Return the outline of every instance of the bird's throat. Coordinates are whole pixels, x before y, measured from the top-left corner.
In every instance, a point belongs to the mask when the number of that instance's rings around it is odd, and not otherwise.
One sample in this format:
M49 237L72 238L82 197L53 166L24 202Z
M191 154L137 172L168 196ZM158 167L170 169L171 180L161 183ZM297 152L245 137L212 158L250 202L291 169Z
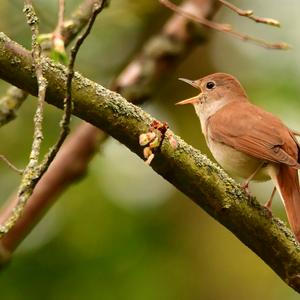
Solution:
M211 101L210 102L208 98L205 102L199 103L194 104L194 106L196 113L200 120L202 131L205 137L206 137L207 133L207 120L213 115L226 105L228 103L227 99L223 98L219 98L221 99Z

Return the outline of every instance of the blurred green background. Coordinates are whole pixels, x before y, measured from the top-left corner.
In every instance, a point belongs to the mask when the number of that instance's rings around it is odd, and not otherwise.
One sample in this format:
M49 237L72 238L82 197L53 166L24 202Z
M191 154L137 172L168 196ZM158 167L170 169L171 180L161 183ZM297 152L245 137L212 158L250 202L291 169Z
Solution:
M125 147L111 139L104 144L90 166L87 176L64 193L40 224L18 249L10 265L0 273L0 300L38 299L51 300L74 299L169 300L220 299L224 300L247 299L299 299L299 295L281 281L273 271L226 229L155 173ZM254 9L257 15L279 19L283 25L281 29L271 28L237 16L223 7L217 15L216 20L233 24L236 29L273 41L283 40L294 47L289 51L272 51L239 41L220 33L212 33L212 37L206 45L198 48L177 68L176 72L162 82L161 88L144 108L158 118L168 121L172 128L188 142L208 154L200 129L200 125L191 107L175 107L173 103L196 93L191 88L177 81L177 76L194 79L216 71L227 72L239 77L253 102L278 115L292 128L300 129L299 115L300 109L299 16L300 2L296 0L283 1L277 0L233 1L241 7ZM84 75L104 85L109 84L146 38L157 31L171 13L159 5L157 0L113 0L110 7L99 16L93 31L82 48L76 66ZM1 139L0 153L4 153L19 166L24 166L30 147L32 132L32 117L36 102L34 98L30 98L22 107L16 120L0 129ZM27 47L30 47L30 33L22 13L22 0L0 0L0 30ZM41 32L50 32L55 26L57 15L57 1L39 0L34 2L41 21ZM54 141L58 131L58 122L62 112L52 107L47 107L45 122L45 149ZM16 187L20 178L1 163L1 179L0 183L1 201L5 200ZM263 202L268 198L272 188L271 184L252 184L252 191ZM286 220L282 205L277 197L273 208L274 214ZM72 11L80 1L68 0L67 13ZM7 84L0 81L1 95L6 90ZM80 122L74 118L73 126Z

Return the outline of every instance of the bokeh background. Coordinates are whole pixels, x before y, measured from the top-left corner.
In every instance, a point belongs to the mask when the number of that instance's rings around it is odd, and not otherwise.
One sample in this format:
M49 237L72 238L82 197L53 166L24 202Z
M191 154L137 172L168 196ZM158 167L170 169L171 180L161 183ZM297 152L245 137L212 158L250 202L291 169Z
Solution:
M72 186L64 193L42 221L18 249L10 265L0 273L0 296L2 300L36 299L53 300L68 299L173 300L220 299L224 300L247 299L295 300L300 296L281 281L273 271L226 229L155 173L138 158L118 142L110 139L99 148L99 153L94 159L85 178ZM272 51L239 41L220 33L211 32L211 37L208 43L196 49L177 69L172 75L165 79L151 101L144 105L144 109L160 119L168 121L172 128L188 142L210 156L201 135L199 122L194 114L192 107L175 107L173 103L196 93L191 88L178 81L177 76L194 79L216 71L227 72L239 77L253 102L278 115L291 127L299 130L300 99L300 64L299 60L300 42L299 34L300 22L299 16L300 4L299 0L231 1L241 7L254 9L257 15L279 19L283 26L279 29L267 27L237 16L223 7L216 16L216 20L233 24L236 29L273 41L285 41L294 47L289 51ZM75 68L86 76L104 85L108 85L139 48L145 39L159 29L170 13L155 0L113 0L110 7L99 16L92 33L82 48ZM0 129L1 138L0 153L4 153L19 166L24 166L30 148L32 133L32 118L36 102L34 98L30 98L22 107L16 120ZM30 47L30 33L22 13L22 0L0 0L0 30L27 47ZM36 0L35 5L41 20L42 32L50 32L55 26L57 15L57 0ZM58 131L58 124L61 112L50 106L46 110L44 150L54 141ZM0 185L2 203L16 187L20 178L1 163L0 168L1 176ZM272 186L268 184L252 184L252 191L263 202L268 199ZM286 220L282 205L277 197L274 204L274 214ZM67 13L71 11L80 1L68 0ZM0 82L0 94L4 93L7 83ZM80 122L74 118L73 127Z

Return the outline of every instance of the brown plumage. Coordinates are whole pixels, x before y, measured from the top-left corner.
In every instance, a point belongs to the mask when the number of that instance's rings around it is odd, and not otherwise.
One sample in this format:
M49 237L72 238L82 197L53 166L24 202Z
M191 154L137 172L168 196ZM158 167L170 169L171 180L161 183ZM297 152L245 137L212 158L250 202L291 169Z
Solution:
M225 170L232 174L246 179L245 187L249 186L248 181L252 179L262 181L272 179L284 203L290 225L298 240L300 240L300 192L298 176L300 147L294 135L289 128L285 126L281 120L272 114L250 103L245 91L239 82L233 76L223 73L216 73L195 81L183 79L182 80L201 90L200 94L192 98L180 102L177 104L193 104L201 123L202 130L210 150L215 158ZM266 207L270 208L271 198Z
M209 130L210 138L218 142L220 142L260 159L276 163L282 163L295 168L300 168L298 161L298 147L289 129L275 116L248 102L241 102L237 100L231 102L223 107L208 119L207 124Z

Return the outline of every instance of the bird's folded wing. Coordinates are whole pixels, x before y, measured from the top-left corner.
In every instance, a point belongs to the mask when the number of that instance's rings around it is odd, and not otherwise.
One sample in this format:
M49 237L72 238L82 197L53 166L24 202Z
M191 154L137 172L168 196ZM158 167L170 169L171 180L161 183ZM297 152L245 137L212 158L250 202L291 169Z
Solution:
M300 168L298 161L298 147L289 129L275 116L247 102L232 102L221 109L208 119L208 134L212 140L223 143L247 154L264 160L279 163L283 163L295 168Z

